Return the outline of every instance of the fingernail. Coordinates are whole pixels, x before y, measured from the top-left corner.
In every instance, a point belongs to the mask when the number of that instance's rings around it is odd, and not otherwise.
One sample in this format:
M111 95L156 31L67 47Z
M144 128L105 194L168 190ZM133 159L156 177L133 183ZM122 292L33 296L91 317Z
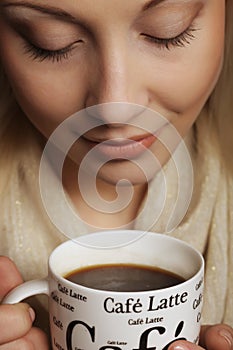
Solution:
M233 343L233 339L231 333L229 332L225 329L221 329L219 332L219 333L227 342L230 347L230 349L232 349Z
M30 317L32 322L34 322L35 318L35 311L30 307L28 310Z
M184 345L183 343L181 344L174 345L174 347L172 347L172 350L189 350L189 348L186 344Z

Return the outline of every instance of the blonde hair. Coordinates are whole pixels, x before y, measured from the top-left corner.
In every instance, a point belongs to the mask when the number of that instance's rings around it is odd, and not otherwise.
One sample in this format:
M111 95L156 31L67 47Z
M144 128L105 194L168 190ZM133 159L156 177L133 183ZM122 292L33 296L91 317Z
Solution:
M18 166L22 161L22 157L30 149L32 153L36 145L36 138L38 134L35 129L30 123L20 109L16 102L4 72L0 64L0 89L1 93L0 98L0 148L1 152L0 163L1 174L0 179L0 193L6 188L6 184L11 174ZM220 77L216 86L205 106L203 116L209 124L211 129L216 136L218 146L227 169L233 172L232 156L231 154L233 147L232 134L233 136L233 99L232 95L233 79L233 23L232 19L233 13L233 1L229 0L226 3L226 38L225 57L222 71ZM197 119L196 125L198 130L199 123Z
M225 56L223 68L217 84L207 104L207 111L209 116L212 121L212 125L217 137L222 159L226 169L233 175L233 159L232 155L233 145L232 137L233 133L233 58L233 23L232 19L233 15L233 0L226 0L226 29L225 52Z
M1 154L0 161L0 195L6 192L8 183L10 183L11 175L16 171L18 171L19 166L29 149L34 149L37 143L34 136L37 132L20 109L15 99L6 77L1 66L0 67L0 89L1 93L0 98L0 150Z

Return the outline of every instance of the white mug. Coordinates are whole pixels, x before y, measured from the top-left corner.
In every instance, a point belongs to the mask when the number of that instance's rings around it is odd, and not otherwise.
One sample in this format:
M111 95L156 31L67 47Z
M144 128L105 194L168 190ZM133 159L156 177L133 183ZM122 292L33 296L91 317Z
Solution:
M83 236L74 241L70 240L57 247L52 253L49 259L49 273L47 279L31 281L27 282L16 288L4 299L4 303L16 303L30 296L43 293L49 295L49 308L52 348L58 350L166 350L171 343L181 338L198 344L201 321L201 314L203 299L204 269L204 260L200 253L186 243L166 235L154 233L129 230L120 231L105 231ZM64 277L73 271L89 266L104 265L109 264L130 264L157 267L183 277L184 281L170 287L153 290L127 292L103 290L88 287L71 282Z

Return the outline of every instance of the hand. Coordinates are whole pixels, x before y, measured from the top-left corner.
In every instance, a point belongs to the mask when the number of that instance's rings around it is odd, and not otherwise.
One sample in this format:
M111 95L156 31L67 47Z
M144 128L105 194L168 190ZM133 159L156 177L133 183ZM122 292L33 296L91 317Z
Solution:
M47 350L49 349L47 337L42 331L32 326L35 316L33 309L28 304L22 303L12 305L0 305L0 350L18 350L22 349L27 350L31 349L38 350ZM0 302L8 292L15 287L23 282L21 276L14 263L9 259L5 257L0 257Z
M199 346L185 341L178 341L172 344L169 348L169 350L201 350L205 349L210 350L233 350L233 328L227 325L223 324L211 326L205 326L201 327L200 342Z

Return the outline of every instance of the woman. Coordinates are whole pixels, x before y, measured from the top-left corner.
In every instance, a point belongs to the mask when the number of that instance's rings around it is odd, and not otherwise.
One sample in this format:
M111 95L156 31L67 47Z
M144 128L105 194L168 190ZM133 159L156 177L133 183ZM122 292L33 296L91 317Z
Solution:
M0 56L2 68L1 81L1 202L1 254L12 258L22 273L24 280L46 275L46 262L50 251L65 238L48 220L39 196L38 177L38 164L45 142L56 128L71 115L87 107L98 105L95 115L87 114L88 126L69 153L63 168L63 185L84 225L79 227L80 231L108 228L126 227L133 222L133 227L146 229L145 222L155 214L150 212L151 200L144 207L148 210L142 219L136 220L143 201L147 202L146 192L159 198L157 182L146 176L130 161L140 155L141 146L151 151L154 156L165 168L169 186L173 189L173 166L167 161L168 155L159 137L135 122L134 117L140 118L140 113L130 108L135 105L143 106L162 115L181 137L185 137L194 165L194 192L188 213L180 225L169 234L188 241L205 255L207 268L206 293L203 323L214 324L225 322L232 325L232 270L232 197L231 130L233 69L230 61L232 53L232 1L218 0L169 0L157 1L134 0L129 2L100 0L94 4L91 0L79 2L68 0L58 4L56 0L38 1L2 0L0 6ZM97 145L104 160L100 171L97 175L97 188L102 198L110 202L116 198L115 184L124 177L133 183L134 191L131 202L122 210L112 213L101 212L98 206L93 208L83 200L80 186L76 187L76 174L84 157L92 148ZM46 349L46 340L42 332L30 327L34 316L33 310L24 304L14 306L0 306L0 349L18 349L29 346L40 349ZM232 349L232 327L224 325L202 328L200 346L209 349ZM13 287L23 281L14 264L2 257L0 275L2 283L0 291L2 297ZM171 349L196 349L200 347L183 342L172 345ZM151 225L150 230L162 230L167 219L162 217L161 222ZM106 108L116 102L121 103L122 109ZM92 120L100 122L94 128L90 128Z

